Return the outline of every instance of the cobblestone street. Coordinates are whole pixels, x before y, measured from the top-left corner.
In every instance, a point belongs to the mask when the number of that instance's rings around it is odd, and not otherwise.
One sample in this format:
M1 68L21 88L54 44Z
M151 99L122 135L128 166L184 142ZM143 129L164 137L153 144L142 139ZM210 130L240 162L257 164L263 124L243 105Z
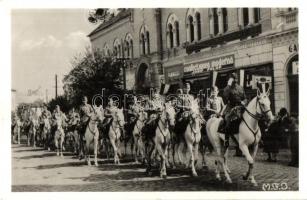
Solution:
M69 153L64 153L64 158L57 157L54 152L50 152L37 148L27 147L23 145L12 145L12 191L235 191L268 190L298 190L298 168L291 167L287 167L289 152L284 150L279 155L279 160L276 164L265 161L266 157L262 152L262 149L259 150L255 167L255 177L259 185L258 187L254 187L248 182L242 180L242 174L246 172L247 168L247 163L243 157L233 157L234 151L230 151L229 162L229 166L232 171L231 176L233 183L228 185L225 181L220 182L215 179L213 154L207 154L209 170L203 169L198 169L199 176L195 178L190 176L190 170L182 168L176 169L168 169L168 177L164 180L158 176L157 169L151 178L146 176L144 167L133 163L129 158L123 159L121 165L114 165L111 160L99 159L99 167L89 166L75 158Z

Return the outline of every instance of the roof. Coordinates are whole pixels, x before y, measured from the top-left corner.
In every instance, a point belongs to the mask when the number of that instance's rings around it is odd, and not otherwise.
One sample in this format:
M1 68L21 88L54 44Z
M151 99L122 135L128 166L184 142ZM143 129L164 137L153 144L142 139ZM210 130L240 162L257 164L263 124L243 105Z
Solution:
M88 37L90 37L99 32L102 30L103 30L109 27L115 23L125 18L130 16L131 14L131 9L128 9L124 10L118 13L117 15L106 21L101 24L88 35Z

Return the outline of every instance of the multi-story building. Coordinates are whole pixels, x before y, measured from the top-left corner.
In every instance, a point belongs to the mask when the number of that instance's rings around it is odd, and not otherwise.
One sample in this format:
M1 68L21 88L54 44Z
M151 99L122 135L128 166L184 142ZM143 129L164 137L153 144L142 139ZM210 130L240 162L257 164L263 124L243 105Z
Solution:
M232 72L237 72L240 78L240 83L245 89L249 99L256 94L256 83L261 77L271 84L271 99L274 111L278 111L281 107L285 107L293 113L298 113L298 10L294 8L191 8L187 9L181 8L156 8L154 9L125 9L112 18L98 26L89 36L93 47L101 50L105 56L112 56L130 58L128 66L125 73L127 89L133 89L142 93L150 87L159 87L163 82L170 85L169 92L174 92L181 86L183 81L189 81L192 85L192 92L196 93L201 90L207 92L212 85L217 85L221 90L226 86L228 74Z

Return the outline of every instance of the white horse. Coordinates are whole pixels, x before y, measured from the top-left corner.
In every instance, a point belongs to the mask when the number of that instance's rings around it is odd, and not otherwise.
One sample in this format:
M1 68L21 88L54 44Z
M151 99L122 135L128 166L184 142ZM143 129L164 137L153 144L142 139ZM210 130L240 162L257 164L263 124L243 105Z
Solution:
M95 166L98 166L97 156L98 152L99 134L98 126L97 128L98 123L102 122L103 118L103 110L102 106L96 107L97 106L93 106L94 110L91 114L89 122L86 128L85 135L85 143L86 141L85 148L85 159L89 167L90 165L91 167L90 155L90 151L93 150L94 154L94 162Z
M121 107L121 109L117 108L112 117L112 121L109 129L108 136L111 144L114 151L114 162L115 164L119 164L120 163L119 156L121 156L120 150L119 149L121 133L121 128L122 130L125 123L125 122L123 110Z
M161 178L165 178L167 177L166 168L166 164L168 161L168 148L170 141L171 138L170 133L169 126L174 126L175 124L175 114L176 114L175 110L171 104L169 103L164 103L164 108L159 118L157 127L155 131L155 135L153 139L153 144L149 146L149 150L147 154L147 159L148 163L146 172L150 175L152 173L151 170L151 164L153 155L157 150L157 152L161 159L160 162L160 176Z
M198 99L194 99L191 103L190 111L189 116L189 122L187 127L184 133L184 137L187 147L188 151L190 155L189 164L191 165L192 175L193 176L198 176L195 167L196 164L198 159L199 143L201 139L201 126L204 122L203 118L200 113L199 104ZM178 146L177 151L179 162L182 163L182 159L181 152L182 154L183 143L181 142Z
M48 139L52 136L50 135L51 133L51 129L50 120L46 117L42 119L43 126L41 136L41 140L43 141L41 141L44 148L45 149L49 148L48 149L50 150L49 144L48 143L50 139Z
M17 143L20 144L20 135L22 124L22 123L18 117L16 120L15 118L15 120L12 125L13 125L13 143ZM17 140L16 142L16 138L17 136Z
M273 115L270 107L269 92L263 89L261 93L259 89L257 91L257 96L252 99L249 103L244 112L242 117L242 121L239 126L239 134L234 135L238 142L241 150L245 156L249 164L249 168L247 173L243 177L244 180L250 180L253 185L257 187L257 183L254 178L253 171L254 160L257 152L258 147L258 143L261 137L261 132L258 125L258 121L262 116L266 116L271 122L273 119ZM228 148L224 148L223 142L225 138L224 134L219 133L218 130L219 125L223 118L216 118L214 117L208 120L206 129L207 131L208 137L215 150L217 154L216 165L216 178L221 181L220 170L223 170L226 178L226 182L233 183L229 175L230 171L227 165L227 160ZM253 148L250 154L248 147L252 145Z
M56 129L54 137L54 141L57 153L57 156L59 156L63 157L63 142L64 144L65 135L63 127L63 120L61 118L57 118L54 123L55 123Z
M148 117L146 112L143 110L142 110L138 113L138 117L132 132L134 144L133 147L133 153L135 160L136 165L138 162L138 156L140 153L144 163L145 155L145 147L143 142L141 138L141 131L145 124L145 120L146 121Z
M29 129L28 133L27 142L28 146L30 146L31 138L33 141L33 146L35 149L36 145L36 132L37 132L39 127L39 123L37 119L33 118L30 118L29 125Z

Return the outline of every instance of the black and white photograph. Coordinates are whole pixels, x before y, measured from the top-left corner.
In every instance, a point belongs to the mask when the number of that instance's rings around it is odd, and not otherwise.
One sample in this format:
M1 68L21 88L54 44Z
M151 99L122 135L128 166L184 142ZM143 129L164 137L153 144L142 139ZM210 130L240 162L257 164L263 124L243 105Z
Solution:
M170 7L132 8L71 8L11 9L11 16L11 183L11 192L142 192L269 191L299 191L299 99L299 61L298 22L300 9L296 7L218 7L174 8Z

